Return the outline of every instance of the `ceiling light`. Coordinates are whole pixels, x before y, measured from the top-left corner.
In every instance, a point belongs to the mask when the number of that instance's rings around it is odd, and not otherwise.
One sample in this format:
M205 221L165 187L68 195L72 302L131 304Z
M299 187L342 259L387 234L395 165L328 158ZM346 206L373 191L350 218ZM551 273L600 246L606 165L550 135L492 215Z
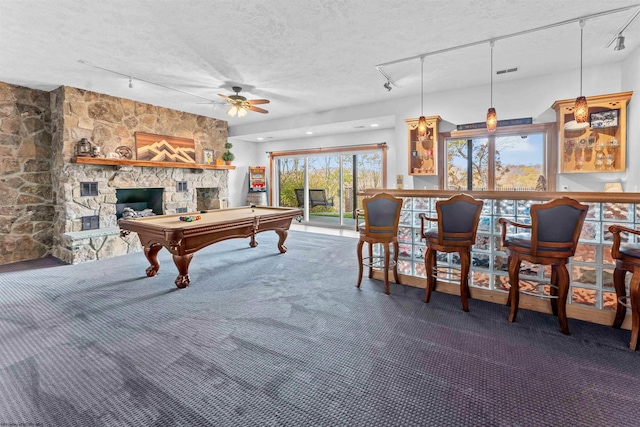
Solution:
M392 86L390 81L388 80L387 82L383 84L383 87L389 91L393 90L392 89Z
M380 125L373 123L375 124L371 124L371 127L377 127Z
M132 78L130 76L129 78L129 88L133 88L132 82Z
M486 123L487 130L491 132L496 130L497 124L497 114L495 108L493 108L493 50L495 42L490 40L491 54L491 72L490 77L491 75L490 92L490 107L487 112Z
M311 135L314 133L311 131L307 131L306 133L307 135Z
M261 141L265 139L263 137L259 137L258 136L257 140Z
M588 108L588 104L586 98L582 95L583 67L583 29L585 24L585 20L580 20L579 22L581 35L580 40L580 96L576 99L574 109L574 117L577 123L584 123L587 121L589 113Z
M238 110L237 114L238 118L241 118L247 115L247 110L244 108L238 108Z
M426 119L424 116L423 108L424 106L424 92L423 88L424 84L424 72L423 74L424 66L424 57L420 57L421 63L421 115L419 118L417 130L418 132L418 141L422 142L426 141L427 137L427 128Z
M232 117L236 116L238 113L238 109L236 106L232 106L227 110L227 114Z
M616 50L616 51L625 49L625 47L624 43L625 37L621 34L617 36L616 46L615 44L614 50Z

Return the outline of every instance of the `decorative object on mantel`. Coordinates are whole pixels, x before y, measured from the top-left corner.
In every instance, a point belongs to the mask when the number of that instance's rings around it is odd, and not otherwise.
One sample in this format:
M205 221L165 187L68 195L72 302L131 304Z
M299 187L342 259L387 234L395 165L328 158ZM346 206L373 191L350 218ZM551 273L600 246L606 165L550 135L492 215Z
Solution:
M196 163L195 154L195 143L193 139L175 137L135 132L136 154L137 160L168 162Z
M92 149L91 156L94 157L101 157L101 147L99 146L93 146Z
M214 154L213 150L204 149L203 152L203 163L206 164L213 164L214 162Z
M226 151L223 153L222 158L225 162L225 164L230 165L231 163L235 158L234 154L230 152L230 150L233 146L230 142L226 142L224 147Z
M92 155L92 145L88 139L84 138L77 142L76 147L76 156L81 157L91 157Z
M187 222L191 222L196 221L202 219L202 216L200 215L189 215L185 216L180 216L179 219L181 221Z
M122 159L131 160L133 156L133 152L132 151L129 147L125 146L120 146L116 148L115 153L119 156L118 158Z

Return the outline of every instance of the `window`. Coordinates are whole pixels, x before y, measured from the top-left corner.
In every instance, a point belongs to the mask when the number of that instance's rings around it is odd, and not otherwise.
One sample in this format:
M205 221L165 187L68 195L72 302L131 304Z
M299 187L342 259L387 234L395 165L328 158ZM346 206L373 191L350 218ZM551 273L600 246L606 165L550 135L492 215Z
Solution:
M555 191L555 173L551 172L553 165L557 164L556 150L550 149L554 127L554 123L500 128L493 134L488 134L487 130L453 132L445 139L446 161L446 175L443 183L446 190L494 191L526 191L543 190Z

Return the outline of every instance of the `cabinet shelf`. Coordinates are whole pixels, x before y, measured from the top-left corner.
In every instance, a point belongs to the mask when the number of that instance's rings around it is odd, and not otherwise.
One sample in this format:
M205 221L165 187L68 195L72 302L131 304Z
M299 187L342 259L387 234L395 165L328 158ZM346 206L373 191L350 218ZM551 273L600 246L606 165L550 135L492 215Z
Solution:
M191 164L190 163L170 162L142 161L137 160L104 158L84 157L76 157L71 160L71 163L115 166L129 166L152 167L177 168L192 169L202 169L225 170L233 170L237 167L231 165Z
M418 141L418 134L417 127L419 118L405 120L408 127L408 153L409 157L408 162L408 174L414 176L430 176L437 175L438 154L437 150L438 132L438 127L441 120L441 116L431 116L426 117L427 127L427 139L422 142Z
M582 124L576 123L574 119L574 100L556 101L551 108L556 110L560 136L559 143L560 154L559 159L561 173L583 173L624 172L626 168L626 113L627 105L631 98L632 92L625 92L613 94L597 96L587 98L589 109L589 121Z

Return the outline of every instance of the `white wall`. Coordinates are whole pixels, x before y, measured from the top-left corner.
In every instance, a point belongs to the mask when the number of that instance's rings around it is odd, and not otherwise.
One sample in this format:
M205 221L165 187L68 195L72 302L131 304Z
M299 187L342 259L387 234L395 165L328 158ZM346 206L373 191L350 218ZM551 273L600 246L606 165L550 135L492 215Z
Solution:
M319 113L230 127L229 138L269 131L298 128L303 125L323 124L372 117L395 116L395 128L390 131L362 132L304 139L259 143L253 145L260 156L266 151L277 151L386 141L389 145L387 187L395 188L396 174L404 175L404 188L430 188L437 183L437 177L409 177L408 172L408 152L406 119L419 117L421 110L421 95ZM555 112L550 107L556 100L573 99L579 95L579 68L531 78L505 81L494 80L493 101L500 120L517 118L532 117L535 122L555 121ZM454 90L426 93L424 99L424 116L439 115L445 121L444 125L484 122L490 98L489 85L485 85ZM622 62L583 69L583 95L590 96L633 90L640 96L640 48ZM634 162L640 153L640 148L632 142L640 136L640 107L633 108L633 99L629 108L628 161L626 173L570 174L560 174L558 178L558 188L567 184L571 191L601 191L605 182L611 181L634 182L640 186L640 173L639 162ZM625 191L634 191L631 186Z
M622 179L624 191L631 192L640 192L640 89L640 49L636 49L630 56L623 61L622 72L622 91L633 91L634 95L629 103L627 113L627 175Z
M261 165L269 165L264 156L261 156L256 143L244 141L238 141L230 140L234 147L230 150L235 156L233 164L237 169L229 171L228 176L229 207L247 206L248 182L248 166Z

